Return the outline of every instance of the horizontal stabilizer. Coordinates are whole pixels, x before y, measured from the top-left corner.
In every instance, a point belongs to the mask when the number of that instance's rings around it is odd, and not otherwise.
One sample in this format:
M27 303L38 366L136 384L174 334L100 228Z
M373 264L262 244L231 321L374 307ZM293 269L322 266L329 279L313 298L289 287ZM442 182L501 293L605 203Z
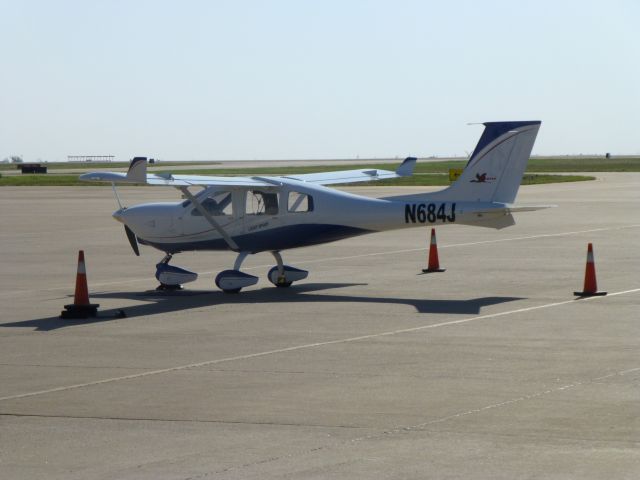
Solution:
M551 208L555 208L558 206L556 205L523 205L521 206L515 205L507 207L510 212L521 212L534 211Z
M456 224L498 229L506 228L515 224L515 219L509 210L505 209L493 209L495 210L478 211L474 211L464 216L462 216L456 220Z
M515 220L512 214L515 212L523 212L534 211L554 207L554 205L522 206L499 204L496 203L488 208L473 209L466 215L459 218L456 223L460 224L498 229L506 228L515 224Z
M316 184L325 185L330 185L351 183L366 182L403 177L412 175L416 162L416 157L407 157L396 171L377 169L348 170L295 175L287 175L285 178Z

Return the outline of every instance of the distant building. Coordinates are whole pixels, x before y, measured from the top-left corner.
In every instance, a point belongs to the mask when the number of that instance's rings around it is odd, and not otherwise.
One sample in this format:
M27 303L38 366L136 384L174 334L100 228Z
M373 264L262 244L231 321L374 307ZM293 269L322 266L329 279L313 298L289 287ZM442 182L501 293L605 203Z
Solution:
M112 155L67 155L67 162L112 162L115 156Z

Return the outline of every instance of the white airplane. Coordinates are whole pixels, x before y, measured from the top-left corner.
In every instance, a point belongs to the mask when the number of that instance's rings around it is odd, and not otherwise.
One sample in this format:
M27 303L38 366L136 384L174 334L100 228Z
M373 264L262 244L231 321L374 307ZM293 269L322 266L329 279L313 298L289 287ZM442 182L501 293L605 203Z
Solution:
M133 158L127 173L93 172L79 176L82 181L111 182L117 199L116 183L171 186L181 191L185 200L177 202L149 203L128 207L120 207L112 216L123 224L134 253L139 256L138 244L149 245L166 254L157 266L156 276L162 289L182 288L182 284L196 280L198 274L169 264L174 254L185 251L206 250L230 250L238 254L232 269L220 272L214 281L223 292L235 293L258 282L258 277L242 272L240 267L247 255L267 251L275 257L276 264L266 276L276 287L286 287L307 277L309 272L284 264L280 251L334 241L358 235L395 229L428 225L465 224L499 229L515 224L512 212L538 210L547 206L513 206L541 121L485 122L485 129L462 174L455 183L439 192L375 199L326 187L331 185L387 179L412 175L417 158L409 157L394 171L380 170L356 170L282 176L233 177L159 174L148 174L146 157ZM192 187L201 187L201 191L193 192Z

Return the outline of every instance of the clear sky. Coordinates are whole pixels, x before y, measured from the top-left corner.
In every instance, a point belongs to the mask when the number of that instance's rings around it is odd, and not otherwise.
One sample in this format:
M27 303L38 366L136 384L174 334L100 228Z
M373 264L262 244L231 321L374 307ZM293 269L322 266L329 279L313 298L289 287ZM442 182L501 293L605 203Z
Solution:
M0 157L23 155L25 160L65 160L71 154L115 155L119 161L142 155L164 159L281 159L464 155L473 148L482 129L466 123L499 120L543 120L534 154L640 153L640 4L639 0L521 1L394 1L322 0L262 1L0 0L1 43L0 48Z

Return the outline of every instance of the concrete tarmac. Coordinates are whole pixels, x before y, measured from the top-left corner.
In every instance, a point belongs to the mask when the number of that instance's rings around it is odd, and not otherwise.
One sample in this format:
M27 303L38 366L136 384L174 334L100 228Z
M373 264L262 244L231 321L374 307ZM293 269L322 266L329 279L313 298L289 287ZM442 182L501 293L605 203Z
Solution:
M453 225L437 228L442 273L424 274L429 229L420 228L369 235L325 245L283 252L286 263L310 270L309 278L288 289L276 289L264 278L274 259L267 253L249 257L243 270L261 277L260 283L238 295L224 295L212 284L216 273L233 265L232 253L183 253L171 263L200 272L200 278L181 293L156 294L155 264L163 254L144 246L139 259L132 254L121 225L109 218L116 205L109 187L41 188L0 188L2 263L0 293L0 479L23 479L472 478L639 478L640 465L640 174L597 174L598 181L522 187L518 200L520 204L558 204L558 208L518 214L516 226L501 231ZM56 318L73 293L78 249L85 249L91 300L101 304L99 318L87 321ZM576 300L572 292L582 288L587 243L593 241L599 287L610 295ZM121 188L125 204L178 198L171 188ZM371 197L423 191L427 188L351 188Z

